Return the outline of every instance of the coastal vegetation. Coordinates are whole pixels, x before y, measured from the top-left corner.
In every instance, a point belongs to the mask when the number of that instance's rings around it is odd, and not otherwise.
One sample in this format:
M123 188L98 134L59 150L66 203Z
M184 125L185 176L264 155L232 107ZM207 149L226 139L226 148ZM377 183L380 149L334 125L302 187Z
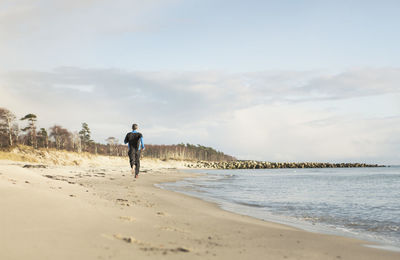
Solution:
M98 143L91 139L92 131L87 123L83 122L79 131L71 131L64 127L56 124L48 129L44 128L38 128L37 125L38 116L32 113L26 115L18 120L15 114L6 108L0 108L0 148L3 150L9 150L17 146L28 146L34 149L51 149L68 151L72 152L116 156L127 156L128 149L127 145L121 144L117 137L108 137L104 143ZM166 160L171 159L177 160L206 161L233 161L237 159L232 156L227 155L210 147L200 145L186 144L182 144L172 145L162 145L146 144L146 148L142 153L144 157Z

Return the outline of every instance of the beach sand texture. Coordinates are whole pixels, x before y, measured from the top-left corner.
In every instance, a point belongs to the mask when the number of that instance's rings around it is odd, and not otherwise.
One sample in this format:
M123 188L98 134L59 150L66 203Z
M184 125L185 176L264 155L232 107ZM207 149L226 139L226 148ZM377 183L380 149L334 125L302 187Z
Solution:
M0 163L0 259L176 259L400 259L400 253L365 247L366 242L350 238L313 233L224 211L213 204L194 198L154 187L155 183L173 181L193 175L173 168L182 168L183 163L151 160L143 160L143 173L137 181L132 176L126 160L109 160L102 165L98 163L75 166L59 166L53 165L46 168L22 168L26 163L3 160Z

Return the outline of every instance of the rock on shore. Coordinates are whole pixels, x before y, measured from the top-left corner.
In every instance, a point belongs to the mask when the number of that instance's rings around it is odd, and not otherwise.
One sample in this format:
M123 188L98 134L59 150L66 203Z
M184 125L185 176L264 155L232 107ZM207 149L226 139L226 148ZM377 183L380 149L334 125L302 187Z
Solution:
M376 164L354 163L330 163L308 162L276 162L254 161L248 161L236 160L238 161L220 162L200 161L193 163L188 163L184 166L191 168L200 168L223 169L261 169L284 168L339 168L362 167L384 167L386 166Z

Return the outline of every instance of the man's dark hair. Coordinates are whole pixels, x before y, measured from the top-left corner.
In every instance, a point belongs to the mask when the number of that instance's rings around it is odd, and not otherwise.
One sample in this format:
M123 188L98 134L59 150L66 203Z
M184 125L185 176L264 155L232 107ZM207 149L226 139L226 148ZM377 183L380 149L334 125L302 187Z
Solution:
M138 125L137 124L133 124L132 126L132 130L136 130L138 127Z

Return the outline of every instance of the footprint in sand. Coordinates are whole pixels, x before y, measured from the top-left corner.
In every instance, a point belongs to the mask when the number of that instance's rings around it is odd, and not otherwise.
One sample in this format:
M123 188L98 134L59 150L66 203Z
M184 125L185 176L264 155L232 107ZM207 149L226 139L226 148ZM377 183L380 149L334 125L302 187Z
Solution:
M153 203L145 203L144 206L147 207L154 207L155 204Z
M138 240L133 237L129 236L124 236L120 234L114 234L114 238L118 239L131 244L137 244L143 246L147 246L151 244L145 243L143 242Z
M174 232L187 233L188 233L188 231L174 227L166 226L155 226L155 228L157 228L161 230Z
M170 252L173 253L186 253L190 252L190 250L186 248L182 247L172 248L165 248L161 245L157 246L138 240L133 237L129 236L123 236L119 234L115 234L114 237L115 238L130 244L136 244L140 246L140 250L144 251L148 251L150 252L166 254Z
M119 216L119 219L129 222L134 222L137 220L133 217L129 216Z
M155 214L158 216L165 217L170 216L166 213L164 212L160 212L160 211Z
M121 199L119 198L117 199L116 200L116 201L119 205L124 206L129 206L131 205L127 202L129 201L125 199Z

